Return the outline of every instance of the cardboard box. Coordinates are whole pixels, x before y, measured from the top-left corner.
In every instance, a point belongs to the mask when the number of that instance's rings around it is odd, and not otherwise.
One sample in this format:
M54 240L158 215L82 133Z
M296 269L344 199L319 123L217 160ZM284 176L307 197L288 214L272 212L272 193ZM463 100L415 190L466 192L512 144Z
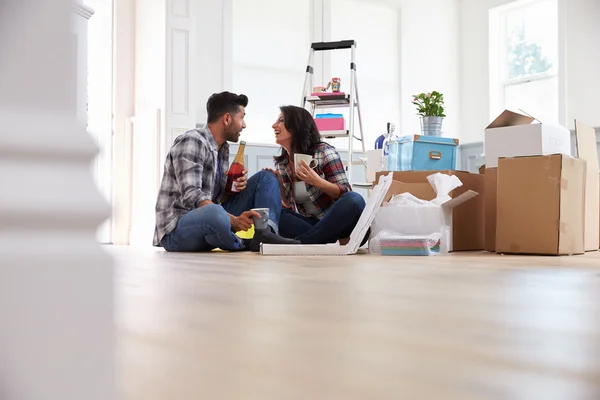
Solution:
M484 176L485 185L484 194L485 214L484 218L485 228L485 250L495 252L496 233L497 191L497 168L486 168Z
M575 123L577 150L577 157L586 161L586 188L585 211L585 234L584 238L586 251L595 251L599 249L600 235L599 237L600 225L600 183L598 177L599 173L598 156L595 131L592 127L587 126L576 120Z
M394 181L386 197L387 202L392 194L408 192L424 200L433 200L436 195L426 177L437 172L450 175L456 175L464 185L450 192L450 197L455 198L468 191L472 191L480 195L469 201L468 205L459 205L453 209L451 225L452 229L452 237L450 251L466 251L483 250L485 242L484 205L484 175L476 174L460 171L396 171L392 174ZM388 172L379 172L375 175L377 179Z
M561 126L544 123L538 123L532 124L535 118L510 111L505 110L485 129L485 143L484 147L486 167L493 168L498 166L498 158L503 157L560 154L571 156L571 136L569 130Z
M379 230L385 230L408 236L426 236L436 233L441 234L440 247L440 252L445 253L453 250L453 225L452 218L455 207L477 196L477 192L469 190L460 195L431 207L402 207L386 206L384 201L377 215L372 230L376 235ZM423 183L405 183L395 181L394 189L397 193L388 192L390 199L394 194L409 193L416 197L415 193L426 193Z
M496 253L505 253L557 255L584 254L584 221L586 161L563 155L548 155L510 158L499 159L497 186Z

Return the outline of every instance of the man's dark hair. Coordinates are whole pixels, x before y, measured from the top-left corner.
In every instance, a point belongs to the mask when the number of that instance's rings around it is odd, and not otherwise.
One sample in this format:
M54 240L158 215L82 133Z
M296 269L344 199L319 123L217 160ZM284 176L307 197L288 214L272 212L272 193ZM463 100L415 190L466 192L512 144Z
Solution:
M294 154L308 154L314 156L315 150L318 144L322 142L320 133L310 112L303 108L296 106L288 105L280 107L283 117L285 128L292 134L291 147ZM280 163L289 157L286 151L282 148L282 154L274 157L276 163Z
M226 113L230 113L232 116L236 115L239 110L239 106L247 107L248 101L248 97L242 93L240 95L226 91L219 93L215 93L209 97L206 107L208 116L206 122L211 123L215 122Z

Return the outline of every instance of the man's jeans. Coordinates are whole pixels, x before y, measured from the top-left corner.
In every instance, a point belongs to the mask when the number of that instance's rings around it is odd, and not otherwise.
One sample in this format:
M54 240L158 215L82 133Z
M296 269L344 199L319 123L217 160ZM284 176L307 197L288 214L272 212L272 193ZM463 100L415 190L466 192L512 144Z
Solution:
M244 249L241 239L233 232L228 214L238 216L243 212L255 208L269 208L269 225L278 233L278 224L281 211L281 198L278 180L272 172L266 171L260 171L248 179L247 186L245 190L231 197L221 205L211 204L189 211L180 218L176 228L162 239L161 244L168 252L194 252L207 251L216 248L232 251Z
M299 241L303 244L319 244L334 243L338 240L344 238L348 238L356 225L366 205L365 201L362 196L355 192L346 192L336 201L321 220L314 218L305 217L291 210L285 209L282 210L279 225L280 231L280 235L286 238L293 238Z

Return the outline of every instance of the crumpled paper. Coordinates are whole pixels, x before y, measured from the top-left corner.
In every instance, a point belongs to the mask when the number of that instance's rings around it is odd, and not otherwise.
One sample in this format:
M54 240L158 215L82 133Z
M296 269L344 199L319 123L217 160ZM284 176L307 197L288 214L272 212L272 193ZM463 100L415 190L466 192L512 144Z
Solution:
M462 183L458 177L454 175L449 175L440 173L436 173L427 177L427 178L437 195L435 199L431 200L433 204L440 205L452 199L449 194L449 193L456 188L462 186Z
M436 173L426 177L436 194L436 198L430 201L420 199L409 193L402 193L393 196L388 203L391 206L440 206L451 199L449 193L456 188L462 186L462 183L458 177L454 175L449 175L440 173Z

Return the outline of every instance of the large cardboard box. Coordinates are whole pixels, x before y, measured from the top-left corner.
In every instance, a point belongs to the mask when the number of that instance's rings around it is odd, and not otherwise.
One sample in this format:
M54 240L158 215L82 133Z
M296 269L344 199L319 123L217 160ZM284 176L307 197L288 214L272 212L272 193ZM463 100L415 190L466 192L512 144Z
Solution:
M564 127L545 123L533 123L535 118L510 111L505 110L485 129L485 142L484 146L486 167L493 168L498 166L498 158L503 157L510 157L536 155L562 154L571 156L571 138L570 131Z
M599 249L600 235L599 237L600 223L600 183L598 178L599 170L595 129L587 126L576 120L575 124L577 147L577 157L586 161L586 189L585 212L585 251L595 251Z
M485 186L484 192L485 214L484 220L485 222L485 250L495 252L496 232L497 190L497 168L486 168L484 176Z
M484 175L476 174L460 171L405 171L401 172L395 171L392 176L394 181L388 193L388 201L391 193L403 193L397 189L401 184L412 184L411 189L403 189L404 192L408 191L415 196L424 200L432 200L436 195L426 177L437 172L450 175L456 175L464 185L450 192L450 197L455 198L469 191L480 193L466 204L457 205L453 210L452 217L452 245L449 251L464 251L483 250L485 237L484 212ZM376 183L381 175L389 172L377 172L376 177Z
M586 161L563 155L549 155L509 158L499 159L497 185L496 253L560 255L582 254L584 250L584 222Z

